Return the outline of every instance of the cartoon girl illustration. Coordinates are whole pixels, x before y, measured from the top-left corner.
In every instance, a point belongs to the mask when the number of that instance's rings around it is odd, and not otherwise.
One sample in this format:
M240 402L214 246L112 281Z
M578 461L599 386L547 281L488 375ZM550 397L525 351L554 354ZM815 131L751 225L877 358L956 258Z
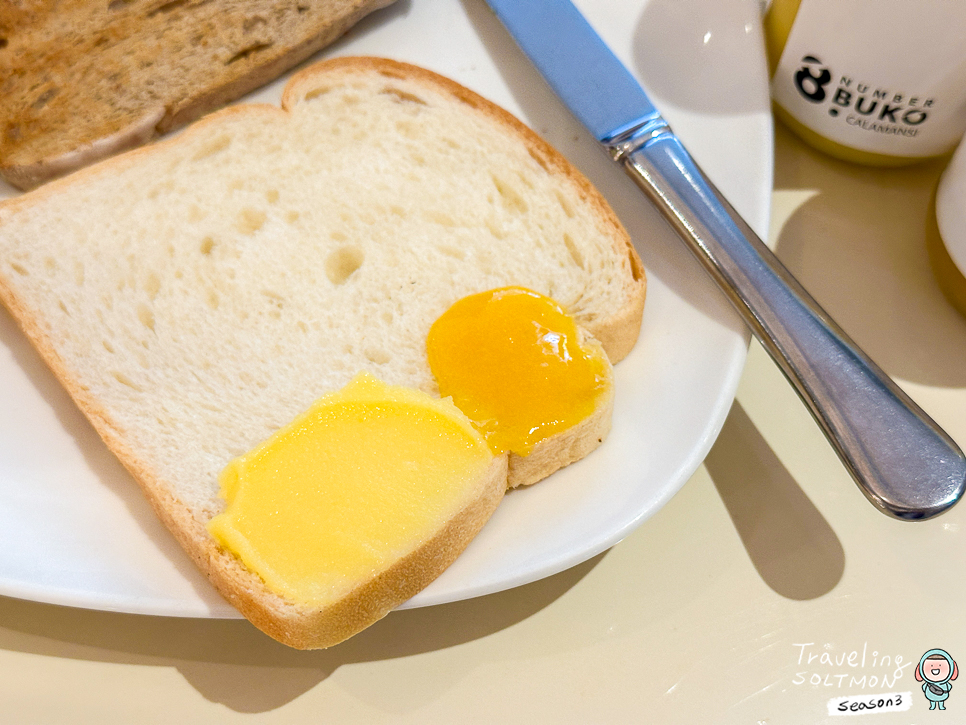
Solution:
M922 682L922 689L930 704L930 710L938 709L945 710L945 703L952 688L951 680L955 680L958 676L958 666L951 656L945 651L941 649L932 649L923 654L915 674L916 680Z

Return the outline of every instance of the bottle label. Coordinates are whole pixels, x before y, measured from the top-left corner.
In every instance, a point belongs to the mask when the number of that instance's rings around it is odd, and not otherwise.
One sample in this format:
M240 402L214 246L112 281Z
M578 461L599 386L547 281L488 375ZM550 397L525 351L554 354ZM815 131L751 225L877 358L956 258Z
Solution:
M798 121L818 134L843 145L868 152L907 157L928 157L951 151L966 131L966 2L958 0L802 0L771 85L773 99Z

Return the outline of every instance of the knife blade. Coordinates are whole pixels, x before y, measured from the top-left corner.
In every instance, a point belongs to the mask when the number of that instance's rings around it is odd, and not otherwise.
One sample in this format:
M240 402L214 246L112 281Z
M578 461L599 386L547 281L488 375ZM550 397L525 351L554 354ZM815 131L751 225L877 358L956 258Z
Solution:
M706 177L637 81L602 40L570 0L487 0L489 6L562 101L654 204L723 291L802 398L862 492L881 512L903 520L923 520L944 512L960 500L966 487L966 458L957 444L892 380L865 354L815 301Z

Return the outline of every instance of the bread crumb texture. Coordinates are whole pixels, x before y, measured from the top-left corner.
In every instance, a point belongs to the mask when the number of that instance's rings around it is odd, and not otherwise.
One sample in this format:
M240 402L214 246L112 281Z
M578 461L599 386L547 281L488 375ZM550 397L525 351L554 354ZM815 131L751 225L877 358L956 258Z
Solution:
M426 359L425 339L432 323L460 297L513 283L552 297L592 333L644 297L639 262L609 209L560 158L489 105L473 106L437 76L386 61L347 60L311 66L289 83L284 110L258 105L226 109L199 123L177 138L115 158L0 206L0 293L76 397L95 402L99 413L126 442L151 480L169 482L171 493L203 521L222 509L216 478L224 466L288 423L324 392L340 389L361 370L388 382L439 395Z

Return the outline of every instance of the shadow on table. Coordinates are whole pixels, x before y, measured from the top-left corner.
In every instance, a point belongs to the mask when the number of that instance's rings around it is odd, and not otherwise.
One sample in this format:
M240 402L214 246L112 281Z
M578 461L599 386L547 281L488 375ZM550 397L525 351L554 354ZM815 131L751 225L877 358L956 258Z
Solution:
M748 554L761 577L777 593L795 601L815 599L831 591L841 579L845 564L844 550L834 531L808 498L763 438L740 404L736 400L717 440L705 461L705 465L724 503Z
M786 219L773 219L773 229L779 229L775 247L779 257L819 303L891 377L924 385L953 388L966 386L966 322L944 298L931 273L925 237L934 190L945 163L944 159L896 169L876 169L839 161L807 147L780 123L775 126L775 193L801 194L802 201ZM839 581L844 571L844 552L835 534L766 443L737 402L705 463L752 561L765 582L776 592L792 599L811 599L829 592Z
M396 611L349 640L331 649L299 652L274 641L243 620L203 620L142 616L69 608L0 597L0 649L64 658L174 668L205 698L239 712L264 712L283 706L315 687L343 665L400 658L447 648L480 639L521 622L555 601L589 573L606 554L601 555L557 575L508 591L464 601L430 607ZM452 673L438 673L442 680Z
M944 298L932 274L926 246L926 231L934 190L946 161L941 160L895 169L878 169L841 162L809 148L778 122L775 128L775 193L809 190L811 197L783 222L776 246L778 256L826 310L889 375L909 382L942 387L966 387L966 322Z

